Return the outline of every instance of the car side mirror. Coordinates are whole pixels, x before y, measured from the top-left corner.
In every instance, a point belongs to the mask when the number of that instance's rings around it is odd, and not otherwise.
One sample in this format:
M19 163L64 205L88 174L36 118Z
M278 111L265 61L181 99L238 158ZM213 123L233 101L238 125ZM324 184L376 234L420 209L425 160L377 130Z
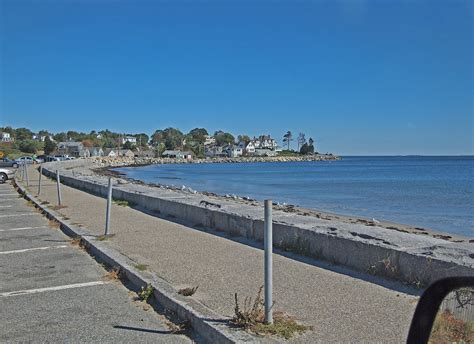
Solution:
M414 314L407 339L407 344L434 343L469 343L474 340L474 276L472 277L452 277L439 280L430 285L424 292L419 301Z

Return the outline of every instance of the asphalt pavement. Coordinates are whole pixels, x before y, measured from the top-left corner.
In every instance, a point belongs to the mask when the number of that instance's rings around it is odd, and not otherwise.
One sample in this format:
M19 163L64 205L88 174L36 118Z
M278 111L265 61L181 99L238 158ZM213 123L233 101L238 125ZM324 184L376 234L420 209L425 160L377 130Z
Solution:
M166 319L145 304L136 300L136 294L131 292L119 281L107 278L107 271L69 238L54 226L26 201L18 195L10 183L0 185L0 343L128 343L132 342L147 343L191 343L191 339L185 335L173 333L167 323Z

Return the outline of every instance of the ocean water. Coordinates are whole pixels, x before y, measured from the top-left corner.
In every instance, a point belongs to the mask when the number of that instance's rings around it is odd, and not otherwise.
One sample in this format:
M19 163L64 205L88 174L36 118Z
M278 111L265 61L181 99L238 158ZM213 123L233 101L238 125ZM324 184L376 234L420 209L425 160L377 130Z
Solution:
M147 182L178 186L184 185L199 191L208 191L223 195L227 194L245 196L261 200L270 198L277 202L292 204L334 213L374 218L438 230L450 233L474 237L474 156L462 157L344 157L339 161L310 162L266 163L153 165L141 167L129 167L116 169L129 177Z

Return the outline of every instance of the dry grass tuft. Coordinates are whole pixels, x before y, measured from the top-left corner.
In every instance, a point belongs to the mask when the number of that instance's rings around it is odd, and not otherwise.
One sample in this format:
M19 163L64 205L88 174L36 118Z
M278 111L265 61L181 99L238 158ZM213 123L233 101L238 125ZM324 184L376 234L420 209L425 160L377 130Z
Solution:
M173 334L182 334L186 332L190 327L190 323L188 321L177 323L172 322L168 320L169 321L165 321L165 323L169 328Z
M199 286L195 286L197 287L191 287L180 289L178 292L178 294L180 294L184 296L190 296L194 295L197 290Z
M67 208L67 206L63 205L57 205L50 208L53 210L59 210L65 208Z
M48 222L49 227L55 229L60 229L61 225L57 220L52 219L51 218Z
M84 246L82 240L83 239L79 236L75 237L70 240L70 243L71 245L83 248Z
M263 285L259 290L253 302L251 297L246 297L242 308L240 307L237 293L235 293L235 313L231 323L235 326L240 327L260 335L276 335L288 339L292 337L296 334L304 332L312 328L298 323L295 318L282 312L275 312L273 318L275 323L271 324L266 324L264 321L264 304L262 292L263 290Z
M467 323L461 320L455 318L449 310L445 310L444 312L438 314L433 325L433 328L430 337L430 343L474 343L474 322Z
M120 268L121 267L115 267L108 271L104 277L107 280L115 281L120 280L121 273Z

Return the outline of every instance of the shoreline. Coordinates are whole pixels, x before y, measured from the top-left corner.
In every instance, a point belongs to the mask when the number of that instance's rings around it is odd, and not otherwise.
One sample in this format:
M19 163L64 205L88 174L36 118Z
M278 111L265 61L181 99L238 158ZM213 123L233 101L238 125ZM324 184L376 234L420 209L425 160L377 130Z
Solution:
M332 214L291 206L273 205L274 248L343 266L362 272L402 281L417 287L427 285L440 278L456 275L472 275L474 270L474 254L471 255L474 239L446 236L442 233L414 227L386 222L373 222L369 220ZM221 233L231 238L240 237L258 244L263 241L263 203L253 199L234 196L224 197L211 193L200 193L185 187L181 189L129 180L115 174L113 180L113 198L126 201L128 205L142 212L201 231ZM54 162L44 164L42 173L49 177L55 178L55 169L61 171L61 182L66 185L102 197L106 196L108 180L114 173L90 160L82 159L65 162Z
M415 225L385 220L376 220L356 215L349 215L325 211L313 208L308 208L290 204L283 204L273 203L274 210L280 210L286 213L312 217L319 219L331 221L340 221L349 224L359 224L371 227L379 227L403 233L408 233L440 239L450 242L465 243L474 243L474 236L470 237ZM93 168L92 170L99 175L123 179L133 184L185 193L212 197L218 200L232 200L240 203L249 205L260 206L263 201L239 195L225 195L207 191L198 191L184 185L185 188L166 184L156 183L150 183L130 177L125 174L113 169L124 167L140 167L149 165L136 165L132 166L121 166Z
M173 158L162 158L140 157L91 157L86 159L93 161L101 167L135 167L164 164L211 164L234 163L258 163L281 162L300 162L323 161L337 161L343 159L339 156L328 154L316 154L314 155L290 156L260 157L254 156L230 158L217 158L195 159L190 160Z

